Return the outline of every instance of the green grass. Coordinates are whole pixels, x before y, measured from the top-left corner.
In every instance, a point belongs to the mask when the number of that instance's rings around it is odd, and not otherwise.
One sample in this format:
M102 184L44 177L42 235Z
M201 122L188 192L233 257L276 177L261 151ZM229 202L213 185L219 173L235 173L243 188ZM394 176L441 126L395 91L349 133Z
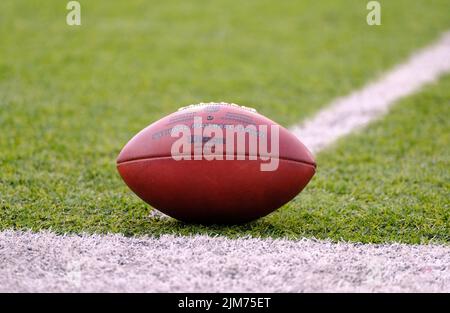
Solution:
M396 106L388 116L360 134L355 134L340 141L332 148L320 154L317 161L319 165L318 174L304 193L278 213L266 220L273 228L285 234L295 236L309 236L367 242L397 241L411 243L437 242L450 243L450 120L450 75L435 86L428 87L425 92L402 101Z
M401 104L393 114L363 135L347 139L339 147L319 155L319 173L298 199L269 217L241 227L210 227L188 226L172 221L148 220L149 208L134 196L121 181L115 169L115 157L126 141L146 125L180 106L201 101L223 100L256 107L260 112L286 125L312 114L329 101L364 84L436 37L450 26L448 1L383 1L383 26L370 28L365 22L365 1L281 1L258 0L235 3L230 1L129 1L120 3L108 1L82 1L82 27L70 27L65 24L65 1L0 1L0 229L51 229L58 232L120 232L125 234L204 233L235 235L249 234L264 236L305 236L373 242L392 240L406 242L449 241L448 216L448 136L448 79L420 96Z

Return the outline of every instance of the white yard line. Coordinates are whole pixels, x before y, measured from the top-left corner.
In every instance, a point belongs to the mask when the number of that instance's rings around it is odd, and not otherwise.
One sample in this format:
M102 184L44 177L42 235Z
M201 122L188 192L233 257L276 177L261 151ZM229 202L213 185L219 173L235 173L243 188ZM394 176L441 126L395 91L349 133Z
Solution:
M415 54L405 63L399 65L375 81L345 97L338 99L326 107L312 118L291 129L305 145L315 152L333 143L338 139L364 126L387 112L391 105L403 97L413 94L426 84L434 81L442 74L450 71L450 32L446 32L438 42Z
M3 231L0 235L0 291L172 291L177 292L220 291L224 292L331 291L431 291L450 292L450 247L434 245L410 245L390 244L383 245L339 243L334 244L327 241L244 238L231 240L224 237L193 236L189 237L164 236L160 238L143 237L139 238L127 238L121 235L67 236L58 236L49 232L33 232ZM317 152L344 136L362 127L385 113L394 102L417 91L426 84L435 80L442 74L450 71L450 33L446 33L441 40L411 57L406 63L398 66L375 82L348 96L338 100L301 125L291 129L312 151Z
M406 291L450 292L450 247L431 245L371 245L336 243L306 239L295 241L280 239L266 239L250 238L232 239L203 236L183 237L167 235L159 238L144 237L138 238L126 238L120 235L95 236L59 236L49 232L36 233L7 231L0 233L0 291L64 291L167 292L262 292L375 291Z

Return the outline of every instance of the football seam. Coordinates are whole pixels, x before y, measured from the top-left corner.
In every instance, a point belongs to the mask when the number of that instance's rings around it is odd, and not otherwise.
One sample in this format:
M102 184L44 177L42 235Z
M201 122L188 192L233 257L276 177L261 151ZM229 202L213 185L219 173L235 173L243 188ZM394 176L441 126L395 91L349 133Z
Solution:
M116 165L120 165L128 163L132 163L141 161L157 159L173 159L173 157L171 156L154 156L156 157L137 158L119 162L116 162ZM279 157L275 159L277 159L283 161L288 161L301 164L310 166L316 169L317 165L314 163L310 163L305 161L301 161L288 158L279 158ZM223 159L224 162L225 161L231 161L235 160L240 161L253 161L248 159L241 160L233 159L233 160L229 160ZM200 161L204 160L203 157L206 155L202 155L202 160L183 160L186 161ZM223 155L223 157L230 156L232 156L230 155ZM238 156L232 155L235 159ZM213 156L209 154L205 156ZM248 157L248 154L243 156ZM222 160L216 160L218 161L222 161Z

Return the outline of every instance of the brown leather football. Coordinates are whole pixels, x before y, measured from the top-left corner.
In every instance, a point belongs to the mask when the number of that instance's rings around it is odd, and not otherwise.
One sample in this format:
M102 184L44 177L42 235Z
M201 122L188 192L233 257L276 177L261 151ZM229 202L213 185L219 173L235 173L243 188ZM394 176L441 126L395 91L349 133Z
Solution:
M249 108L227 103L202 103L183 108L157 121L141 131L126 144L117 158L117 168L124 181L141 199L160 211L181 221L206 224L243 223L267 215L292 199L305 187L315 173L316 166L313 157L306 147L291 133L286 129Z

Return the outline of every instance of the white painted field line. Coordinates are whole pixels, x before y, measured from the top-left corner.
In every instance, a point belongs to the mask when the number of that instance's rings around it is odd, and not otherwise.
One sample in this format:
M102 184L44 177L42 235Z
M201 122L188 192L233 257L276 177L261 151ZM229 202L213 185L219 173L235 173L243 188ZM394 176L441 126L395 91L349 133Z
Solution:
M431 245L369 245L338 243L308 239L298 240L243 238L233 240L222 237L195 236L185 237L166 235L159 238L144 237L136 238L127 238L120 235L95 236L60 236L47 232L36 233L7 231L0 233L0 292L20 291L35 292L43 291L90 292L98 291L119 292L285 292L351 291L366 292L386 291L441 292L450 291L450 247Z
M318 151L342 137L364 126L387 112L390 106L400 99L417 91L426 84L435 81L440 75L450 71L450 32L446 32L438 42L412 56L407 62L400 65L388 72L376 81L359 90L345 97L338 99L325 108L312 118L291 129L304 144L314 152Z
M120 235L68 236L58 236L49 232L34 233L30 232L4 231L0 233L0 291L167 291L178 292L221 291L225 292L330 291L413 291L450 292L450 247L435 245L364 245L344 243L333 244L327 241L244 238L233 240L223 237L192 236L188 237L173 236L129 238ZM294 133L312 150L316 152L384 114L395 101L417 91L424 85L435 80L442 74L450 71L450 33L446 33L440 41L418 53L404 64L400 65L375 82L349 96L338 100L301 125L293 128Z

